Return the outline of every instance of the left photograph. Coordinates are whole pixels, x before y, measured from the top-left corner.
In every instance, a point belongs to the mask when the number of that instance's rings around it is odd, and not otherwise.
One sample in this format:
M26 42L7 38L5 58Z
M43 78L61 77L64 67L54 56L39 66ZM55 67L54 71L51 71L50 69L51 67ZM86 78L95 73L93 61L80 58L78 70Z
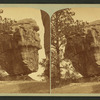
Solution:
M0 93L50 93L50 61L50 18L48 14L44 11L39 9L29 8L22 8L16 7L18 8L0 8Z

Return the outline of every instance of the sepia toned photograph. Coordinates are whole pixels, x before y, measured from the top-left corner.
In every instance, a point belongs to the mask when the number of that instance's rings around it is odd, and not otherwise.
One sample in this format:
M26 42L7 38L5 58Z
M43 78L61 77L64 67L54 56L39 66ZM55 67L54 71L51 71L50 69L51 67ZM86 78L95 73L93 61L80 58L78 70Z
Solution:
M39 9L29 8L21 8L19 7L7 8L3 7L5 8L0 8L0 93L50 93L50 71L50 45L50 19L48 14L44 11Z
M51 92L54 93L64 94L71 93L100 93L100 8L85 8L79 7L81 8L68 8L59 10L54 13L53 14L51 17Z
M68 96L72 96L76 94L77 96L84 95L88 95L100 93L100 88L99 90L100 84L100 44L100 13L99 15L100 10L99 6L92 6L86 7L86 5L82 5L54 4L56 5L49 4L37 5L39 4L21 5L15 5L0 5L0 95L7 95L16 96L20 95L29 96Z

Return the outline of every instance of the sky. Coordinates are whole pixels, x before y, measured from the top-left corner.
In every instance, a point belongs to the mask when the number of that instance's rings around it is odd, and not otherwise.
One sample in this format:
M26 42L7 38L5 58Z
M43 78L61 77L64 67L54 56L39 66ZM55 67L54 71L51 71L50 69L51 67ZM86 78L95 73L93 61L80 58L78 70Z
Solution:
M75 16L72 18L77 19L80 20L78 19L85 21L91 22L96 20L100 20L100 8L89 8L85 7L87 8L71 8L73 12L74 11L75 12Z
M41 42L40 43L42 47L43 48L38 51L39 53L39 61L40 61L44 58L45 58L44 43L44 29L43 24L41 18L41 14L39 9L29 8L21 8L17 7L19 8L15 7L17 8L13 7L15 8L1 8L0 9L3 9L4 12L0 14L3 18L6 17L7 18L11 18L12 20L15 19L16 21L19 20L27 18L31 18L35 20L36 21L38 26L39 26L40 30L38 32L40 35ZM38 71L34 73L29 74L30 77L38 81L42 80L41 79L41 78L37 76L41 74L42 74L44 69L45 68L43 68L39 65Z

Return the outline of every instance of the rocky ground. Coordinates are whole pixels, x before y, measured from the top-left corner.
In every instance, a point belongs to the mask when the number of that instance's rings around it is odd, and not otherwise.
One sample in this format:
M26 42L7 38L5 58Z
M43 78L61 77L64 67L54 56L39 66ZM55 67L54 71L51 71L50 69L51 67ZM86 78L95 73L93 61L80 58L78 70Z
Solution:
M100 93L100 82L85 82L87 83L81 82L83 83L71 83L67 85L57 88L52 89L52 93Z
M49 85L49 81L48 83L46 82L29 81L0 81L0 93L49 93L50 89Z

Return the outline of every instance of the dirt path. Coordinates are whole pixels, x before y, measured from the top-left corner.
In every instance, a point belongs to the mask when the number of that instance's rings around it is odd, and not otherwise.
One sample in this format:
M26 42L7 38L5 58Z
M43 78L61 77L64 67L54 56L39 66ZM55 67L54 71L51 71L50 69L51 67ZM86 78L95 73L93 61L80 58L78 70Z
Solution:
M49 93L50 89L49 90L50 86L49 88L49 83L45 82L41 82L31 81L1 81L0 84L0 93Z
M87 83L72 83L68 85L63 86L59 88L52 89L52 93L100 93L100 82L89 82Z

